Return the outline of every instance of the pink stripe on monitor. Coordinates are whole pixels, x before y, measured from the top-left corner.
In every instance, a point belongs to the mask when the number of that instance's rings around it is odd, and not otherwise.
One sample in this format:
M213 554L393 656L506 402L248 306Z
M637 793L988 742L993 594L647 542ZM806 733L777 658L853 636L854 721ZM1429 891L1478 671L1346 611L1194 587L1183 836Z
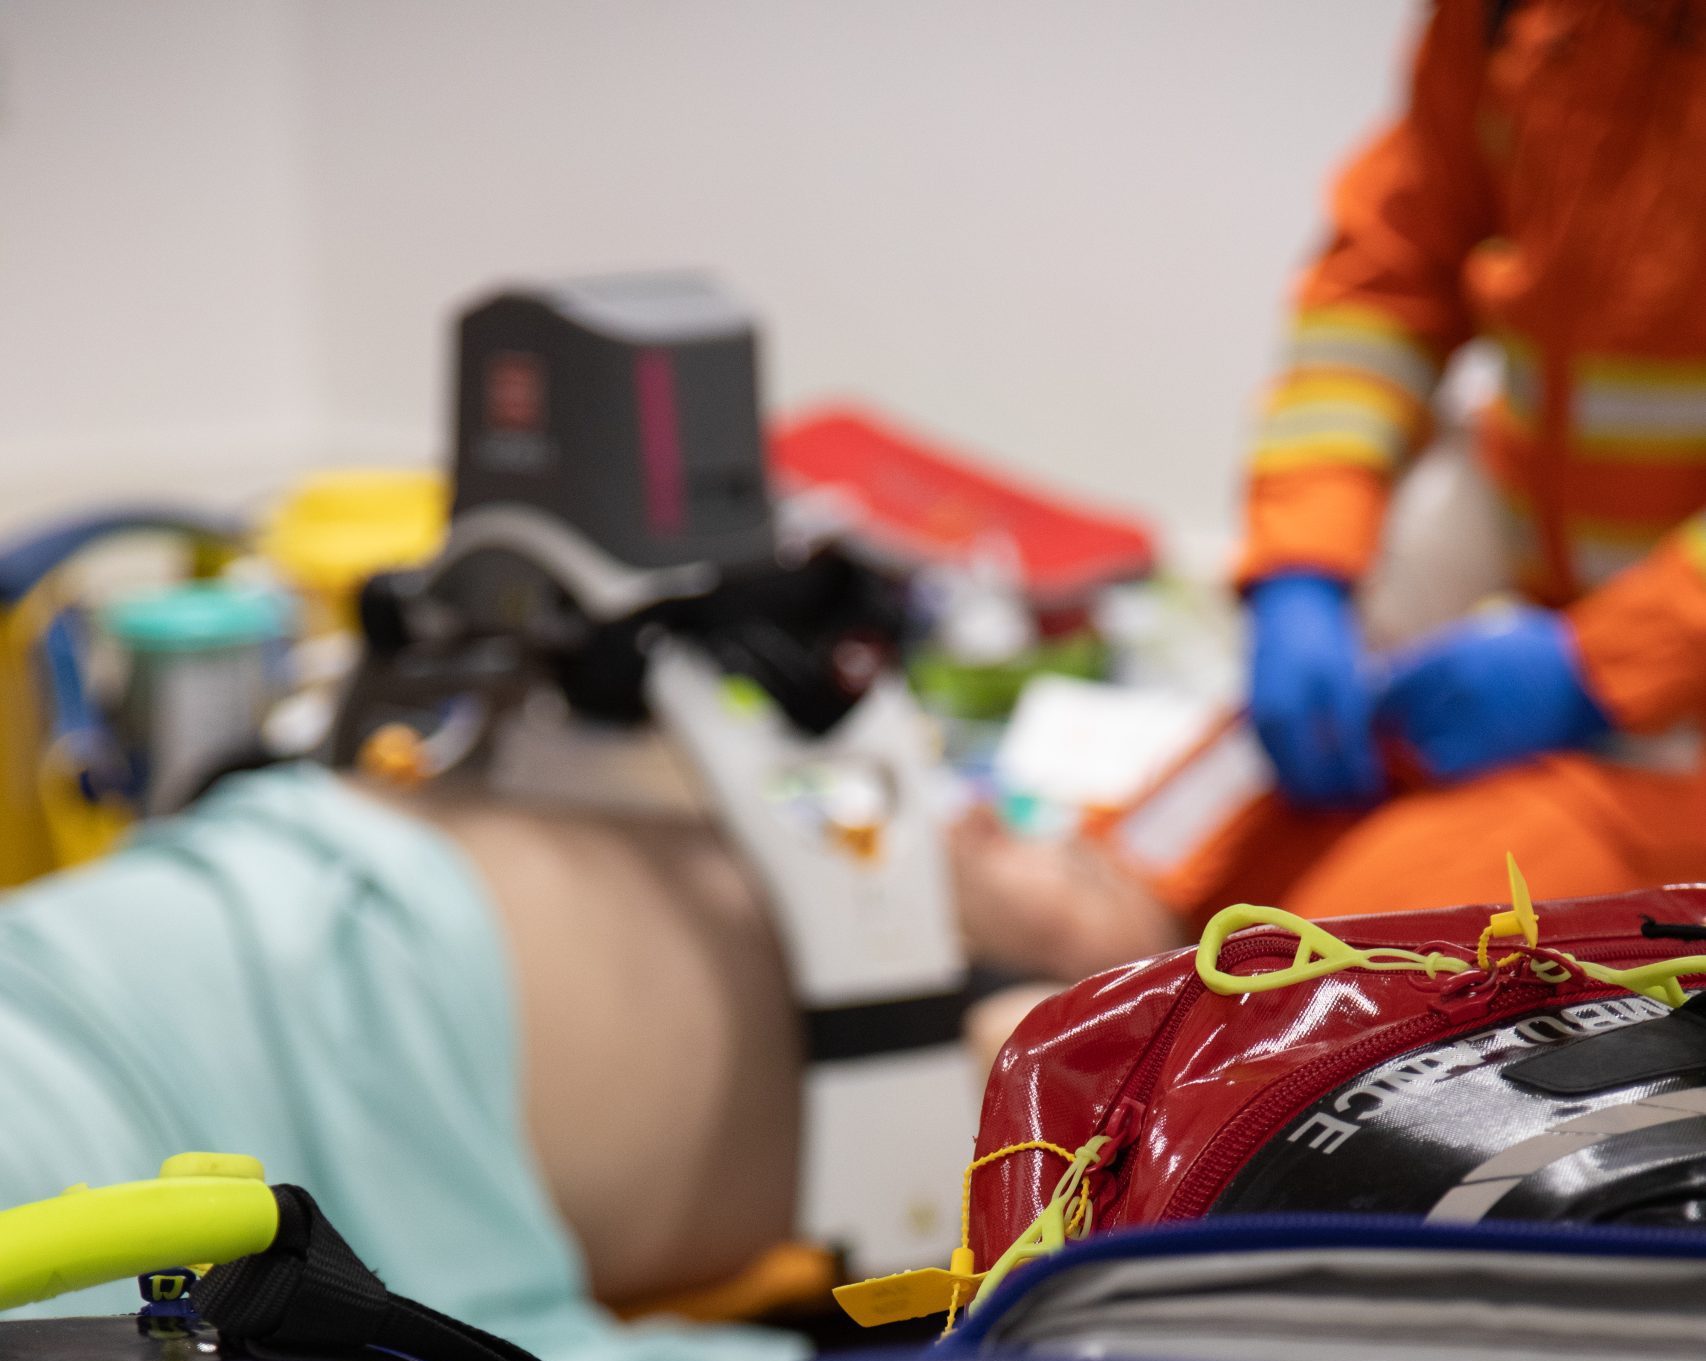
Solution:
M642 349L635 359L635 388L638 430L644 476L647 522L652 532L668 536L680 535L685 528L685 493L672 355L664 349Z

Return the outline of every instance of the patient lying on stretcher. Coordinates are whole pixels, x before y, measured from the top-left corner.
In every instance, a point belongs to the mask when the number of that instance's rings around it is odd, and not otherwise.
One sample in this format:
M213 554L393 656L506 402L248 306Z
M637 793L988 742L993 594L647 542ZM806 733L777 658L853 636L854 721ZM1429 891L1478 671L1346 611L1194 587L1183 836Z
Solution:
M559 1207L581 1239L601 1298L623 1300L726 1277L766 1247L785 1240L791 1223L800 1059L784 962L757 891L714 827L691 818L622 818L526 808L453 792L399 796L364 790L438 829L470 857L486 883L516 962L526 1055L524 1082L534 1142ZM967 1042L989 1060L1028 1006L1057 983L1174 945L1174 926L1132 882L1095 857L1028 857L1023 845L983 838L975 819L953 836L958 879L976 885L970 866L995 855L1009 893L965 898L959 915L972 958L1042 982L991 996L967 1017ZM639 1186L623 1175L637 1162L652 1169ZM658 1125L658 1092L668 1093L669 1123ZM588 1091L602 1093L598 1110L587 1109Z
M129 1180L185 1148L227 1149L260 1155L272 1180L308 1184L391 1287L511 1337L547 1358L791 1354L793 1340L714 1331L689 1335L615 1329L587 1300L628 1301L727 1278L790 1233L799 1141L797 1027L780 953L757 895L714 831L704 822L573 817L449 793L380 794L312 767L289 767L226 780L187 814L145 828L130 847L94 866L22 889L0 907L0 1088L12 1093L0 1146L0 1205L43 1197L75 1181ZM1079 972L1086 933L1063 914L1055 924L974 906L962 914L973 953L1047 976ZM1121 928L1128 957L1171 943L1160 919L1133 913ZM1010 1008L998 1001L970 1023L989 1050L1004 1037ZM129 1309L123 1289L98 1299L57 1300L50 1312Z

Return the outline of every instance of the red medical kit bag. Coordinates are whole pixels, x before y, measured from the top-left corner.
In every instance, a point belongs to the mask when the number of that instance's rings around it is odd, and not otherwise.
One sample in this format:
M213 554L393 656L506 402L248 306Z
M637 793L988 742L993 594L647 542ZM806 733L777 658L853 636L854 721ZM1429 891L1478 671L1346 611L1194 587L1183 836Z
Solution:
M1050 1204L1072 1151L1106 1135L1082 1195L1095 1230L1225 1214L1339 1212L1400 1214L1447 1222L1528 1219L1663 1224L1706 1223L1706 1000L1689 1003L1687 989L1706 986L1706 887L1686 887L1542 904L1521 923L1516 911L1485 905L1307 923L1267 909L1237 909L1230 922L1258 925L1206 933L1201 953L1185 949L1090 978L1044 1002L1015 1030L987 1085L969 1194L968 1242L978 1271L987 1270Z

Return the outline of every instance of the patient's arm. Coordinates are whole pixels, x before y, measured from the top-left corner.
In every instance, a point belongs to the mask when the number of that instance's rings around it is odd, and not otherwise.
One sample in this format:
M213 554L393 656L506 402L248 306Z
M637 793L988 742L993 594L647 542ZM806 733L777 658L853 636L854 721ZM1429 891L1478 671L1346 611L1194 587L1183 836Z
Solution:
M1184 944L1180 922L1102 847L1084 840L1034 840L1009 835L992 813L980 809L960 823L950 835L956 894L968 949L977 959L1067 982Z
M702 822L571 815L438 791L384 799L438 826L473 859L507 931L520 997L528 1117L541 1168L565 1219L581 1240L598 1297L615 1302L727 1278L763 1249L786 1239L792 1226L799 1118L797 1023L780 952L753 890L712 829Z

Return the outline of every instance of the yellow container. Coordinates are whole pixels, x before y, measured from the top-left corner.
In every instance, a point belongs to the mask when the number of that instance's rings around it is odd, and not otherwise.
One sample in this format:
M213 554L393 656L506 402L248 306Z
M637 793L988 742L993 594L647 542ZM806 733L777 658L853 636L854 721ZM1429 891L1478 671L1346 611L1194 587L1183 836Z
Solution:
M434 470L354 469L321 472L307 478L271 512L263 525L257 545L287 583L304 597L304 632L311 635L354 628L356 603L362 583L378 572L418 566L434 557L443 544L451 495L445 478Z

